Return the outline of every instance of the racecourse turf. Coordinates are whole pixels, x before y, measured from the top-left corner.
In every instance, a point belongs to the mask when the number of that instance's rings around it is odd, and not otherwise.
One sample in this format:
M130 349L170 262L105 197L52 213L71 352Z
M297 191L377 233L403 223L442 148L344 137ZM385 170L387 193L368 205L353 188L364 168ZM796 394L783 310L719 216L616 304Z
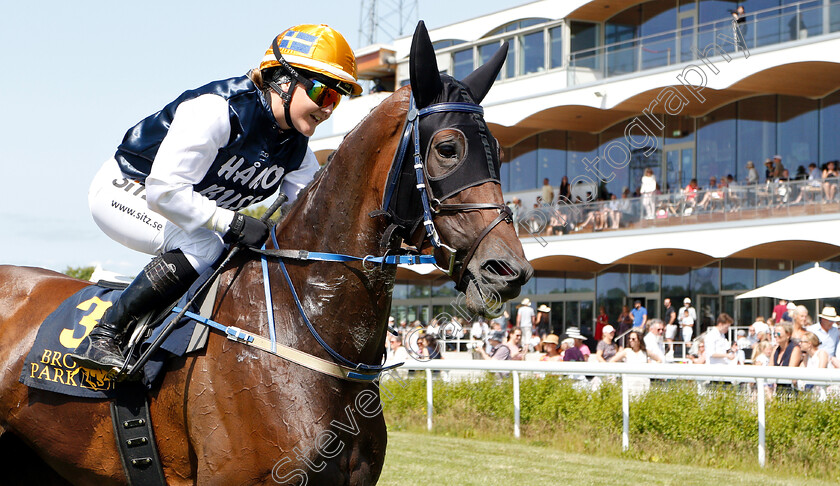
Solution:
M600 485L707 485L711 484L728 485L827 485L831 483L805 478L783 478L762 472L747 472L691 466L667 464L625 459L564 453L550 447L533 445L519 441L502 442L439 436L432 434L391 431L388 436L387 454L379 486L449 485L466 486L498 486L551 484Z

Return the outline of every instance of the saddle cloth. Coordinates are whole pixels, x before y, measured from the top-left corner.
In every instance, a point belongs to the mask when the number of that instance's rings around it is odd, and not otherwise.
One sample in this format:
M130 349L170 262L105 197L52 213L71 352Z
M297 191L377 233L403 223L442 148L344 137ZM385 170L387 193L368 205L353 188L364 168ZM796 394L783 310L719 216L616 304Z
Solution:
M114 398L117 381L108 377L108 371L84 368L78 365L67 355L77 347L116 299L123 291L108 284L98 284L85 287L64 301L40 325L35 341L25 360L20 379L22 383L30 387L81 398ZM156 383L165 360L172 354L182 356L186 353L203 349L208 333L208 328L188 318L184 318L163 343L161 349L144 365L143 384L150 390ZM191 296L213 272L209 271L200 277L178 304L182 308ZM156 328L143 346L148 345L162 328L163 324ZM195 308L201 303L195 303L191 310L197 313L204 309ZM212 305L213 291L207 301ZM175 318L173 313L166 321Z

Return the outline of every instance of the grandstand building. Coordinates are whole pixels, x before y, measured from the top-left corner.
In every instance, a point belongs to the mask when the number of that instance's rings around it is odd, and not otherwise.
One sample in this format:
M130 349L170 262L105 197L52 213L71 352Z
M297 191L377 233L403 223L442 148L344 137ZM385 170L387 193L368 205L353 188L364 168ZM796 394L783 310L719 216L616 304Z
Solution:
M738 325L749 325L758 315L769 317L775 302L768 298L736 300L735 296L815 265L840 271L840 182L828 163L840 159L840 0L745 0L743 16L732 16L738 2L715 0L541 0L451 25L429 27L440 69L460 79L488 58L503 41L510 42L507 60L498 80L482 104L491 130L503 146L502 187L507 202L521 201L517 223L525 252L537 272L519 297L550 306L552 322L558 332L575 325L591 337L598 307L604 305L613 325L623 305L641 298L652 317L663 315L663 299L670 298L677 309L685 297L691 297L703 331L721 311L735 316ZM362 77L376 81L374 92L345 102L310 144L323 161L359 120L394 88L407 84L410 36L393 40L393 44L369 46L357 51ZM433 269L399 270L392 313L402 319L426 321L451 307L456 294L453 284ZM651 168L657 183L655 194L641 194L643 173ZM554 194L552 201L538 201L547 178ZM814 317L819 301L803 301ZM569 189L560 198L562 177L569 179ZM687 186L696 178L697 190Z

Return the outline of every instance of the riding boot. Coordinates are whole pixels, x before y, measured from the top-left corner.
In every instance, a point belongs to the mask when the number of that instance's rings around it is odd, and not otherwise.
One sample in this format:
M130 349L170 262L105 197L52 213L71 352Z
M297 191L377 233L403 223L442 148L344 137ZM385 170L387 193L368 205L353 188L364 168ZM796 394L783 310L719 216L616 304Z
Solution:
M180 250L175 250L154 258L124 291L114 304L109 308L83 341L70 356L83 367L99 369L109 369L122 366L125 361L119 346L121 338L137 320L152 311L157 311L174 302L183 295L198 276L196 272Z

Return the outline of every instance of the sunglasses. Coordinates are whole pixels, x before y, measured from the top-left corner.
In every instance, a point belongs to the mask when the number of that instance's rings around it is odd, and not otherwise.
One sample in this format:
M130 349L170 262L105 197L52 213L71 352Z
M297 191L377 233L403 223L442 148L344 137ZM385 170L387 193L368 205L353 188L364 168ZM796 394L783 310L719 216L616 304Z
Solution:
M779 332L775 332L774 335L776 337L780 337L783 335Z
M341 95L339 92L316 79L310 79L300 76L299 81L303 86L309 98L319 106L323 108L332 105L337 106L341 100Z

